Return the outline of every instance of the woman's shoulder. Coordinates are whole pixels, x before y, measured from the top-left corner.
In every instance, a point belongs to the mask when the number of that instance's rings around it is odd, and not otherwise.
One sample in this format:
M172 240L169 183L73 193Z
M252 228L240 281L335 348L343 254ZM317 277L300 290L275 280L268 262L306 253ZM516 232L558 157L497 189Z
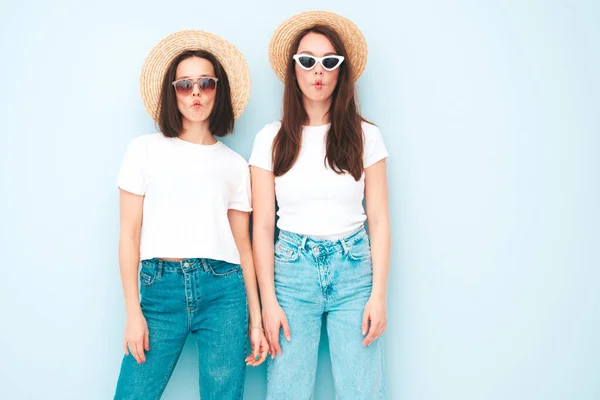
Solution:
M162 140L165 136L160 133L152 133L148 134L143 134L135 137L131 139L128 145L128 151L132 152L144 152L148 150L148 147L153 145Z
M258 132L256 136L257 140L260 139L268 139L272 140L277 134L279 131L281 127L281 121L278 120L267 124Z
M227 164L237 168L247 168L248 164L245 158L240 154L236 151L232 149L224 143L220 141L220 150L219 157L221 157L221 161L225 161Z
M361 125L362 129L365 135L374 135L381 134L379 128L373 122L366 120L362 120Z

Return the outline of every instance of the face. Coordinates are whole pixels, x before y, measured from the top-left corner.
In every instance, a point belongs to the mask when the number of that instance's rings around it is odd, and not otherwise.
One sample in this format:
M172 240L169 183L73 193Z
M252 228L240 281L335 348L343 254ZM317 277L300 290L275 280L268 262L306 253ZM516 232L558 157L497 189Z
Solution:
M213 108L216 96L216 82L199 78L215 77L214 68L211 62L203 58L193 57L189 57L178 64L176 71L176 81L188 78L195 83L193 85L193 90L181 93L176 90L177 104L180 112L184 121L195 122L206 122ZM188 84L189 89L189 82L183 82Z
M329 101L336 86L339 74L339 67L331 71L326 70L320 62L316 62L315 66L309 70L304 69L295 61L295 71L298 84L303 94L305 99L314 102L324 102ZM321 57L337 54L332 44L326 36L318 33L310 32L301 39L296 54L303 54Z

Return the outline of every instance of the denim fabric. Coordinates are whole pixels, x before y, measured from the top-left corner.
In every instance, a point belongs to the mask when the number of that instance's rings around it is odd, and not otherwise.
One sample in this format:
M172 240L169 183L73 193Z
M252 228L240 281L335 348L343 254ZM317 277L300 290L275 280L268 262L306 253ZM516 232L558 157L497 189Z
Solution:
M291 332L291 342L286 341L281 330L280 339L283 355L268 360L268 399L273 400L289 399L306 400L313 398L318 352L322 320L326 323L336 395L343 400L363 400L386 399L383 348L383 337L366 347L362 346L363 337L361 330L364 307L370 296L372 285L372 266L369 237L363 227L357 232L337 241L319 240L281 230L275 246L275 266L274 275L276 296L288 319Z
M150 351L146 352L146 362L139 365L131 354L124 357L114 399L141 400L153 400L161 397L176 364L187 337L191 333L197 343L200 373L200 391L202 400L238 400L242 398L246 367L248 316L246 292L240 265L209 259L188 259L178 262L154 259L143 261L140 276L141 307L149 328Z

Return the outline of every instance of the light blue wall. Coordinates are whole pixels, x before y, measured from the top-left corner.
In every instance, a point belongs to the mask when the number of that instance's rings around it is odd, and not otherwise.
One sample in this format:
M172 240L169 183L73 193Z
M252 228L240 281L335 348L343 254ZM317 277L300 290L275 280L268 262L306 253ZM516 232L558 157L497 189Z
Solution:
M342 2L308 0L294 3L267 0L210 2L140 0L87 2L2 0L0 7L0 156L1 174L0 221L1 264L0 393L1 399L108 399L112 396L120 362L124 315L117 261L118 207L115 177L129 139L155 130L141 103L138 87L139 71L147 53L163 36L181 29L203 29L222 35L239 47L247 58L253 77L252 98L232 137L225 141L247 159L256 131L279 116L282 87L269 67L267 49L271 33L282 20L300 11L323 9L337 12L357 22L369 42L369 62L359 85L363 114L379 125L389 150L389 181L394 254L389 282L387 360L391 400L591 400L600 398L600 249L600 161L600 4L592 1L505 1L445 0ZM195 347L188 342L164 399L197 398ZM327 343L322 344L316 399L334 399ZM248 372L246 399L265 399L265 368Z

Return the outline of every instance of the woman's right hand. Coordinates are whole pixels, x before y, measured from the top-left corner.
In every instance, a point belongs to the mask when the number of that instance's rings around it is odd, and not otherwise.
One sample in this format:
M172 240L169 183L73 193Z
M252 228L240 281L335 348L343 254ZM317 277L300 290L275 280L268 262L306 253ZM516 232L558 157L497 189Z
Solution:
M149 351L150 350L149 339L149 333L147 323L140 309L139 312L136 312L131 315L128 314L126 320L123 348L124 352L128 356L130 352L139 364L140 364L146 361L144 350Z
M269 344L269 352L273 360L277 354L282 355L282 351L279 343L280 329L282 326L285 338L289 341L291 340L291 333L286 315L282 308L276 300L271 302L263 303L262 315L266 338Z

